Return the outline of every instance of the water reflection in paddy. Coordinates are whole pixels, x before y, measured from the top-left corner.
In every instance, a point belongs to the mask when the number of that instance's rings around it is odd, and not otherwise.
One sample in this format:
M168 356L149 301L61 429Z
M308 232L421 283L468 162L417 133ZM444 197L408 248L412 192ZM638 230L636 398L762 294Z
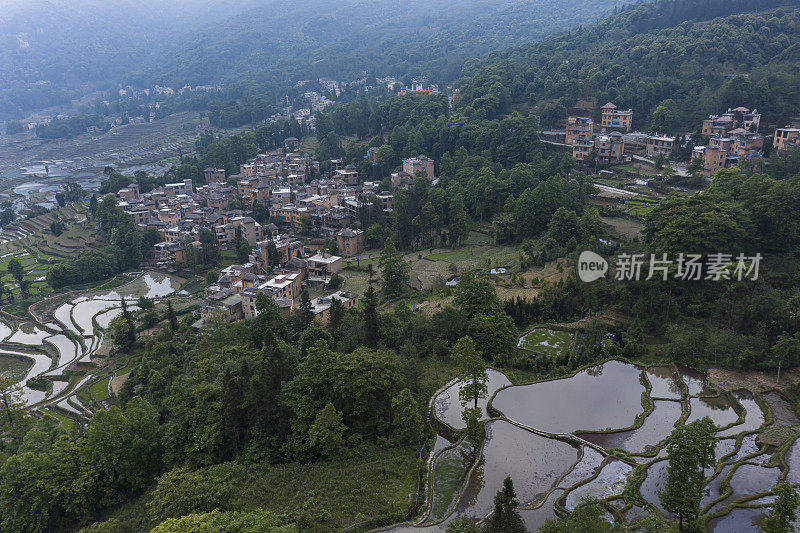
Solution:
M788 465L789 469L786 479L793 484L800 484L800 440L796 440L794 442L786 453L785 458L786 464Z
M77 329L72 322L71 318L72 304L67 303L62 305L55 310L53 314L54 318L65 328L76 333L80 333Z
M563 477L558 483L559 487L565 488L569 488L579 482L592 476L602 463L604 458L603 454L588 446L583 446L583 456L570 472Z
M706 387L706 378L705 374L685 366L678 364L676 366L683 380L687 384L689 395L694 396L707 392Z
M492 405L510 419L540 430L552 433L567 433L580 430L600 430L608 428L624 428L632 425L636 415L642 411L641 396L645 389L639 380L640 371L636 366L618 361L611 361L582 371L572 377L520 386L509 387L499 392L495 398Z
M738 467L731 478L730 482L733 492L731 499L736 500L751 495L770 491L777 484L780 473L780 468L768 468L761 466L747 464L743 464Z
M462 414L465 408L460 404L458 391L460 387L457 383L449 387L436 396L434 402L434 406L436 417L457 429L464 429L466 425L462 418ZM487 384L488 392L486 398L479 399L478 406L482 411L483 415L482 419L488 418L486 411L488 400L497 390L504 386L510 385L510 380L502 373L493 369L487 369L489 380ZM471 403L468 407L472 407Z
M721 488L721 484L733 467L733 465L725 465L714 478L707 482L706 488L707 492L701 500L701 509L720 497L722 493Z
M653 504L664 514L669 518L675 516L670 513L666 513L660 502L658 495L659 491L663 490L666 482L668 461L662 460L651 465L647 470L646 477L643 481L640 487L640 494L645 500Z
M734 451L736 446L736 439L722 439L718 440L715 446L715 461L718 463L726 456ZM706 475L711 475L707 470ZM709 470L713 470L713 468Z
M544 523L549 519L556 518L554 507L555 502L563 495L563 489L556 489L551 492L540 506L534 509L520 509L519 511L525 524L527 531L532 532L538 531Z
M69 384L69 381L57 380L53 380L52 383L52 389L50 395L52 397L56 397L66 389Z
M430 517L431 521L439 520L445 516L456 498L467 470L470 464L469 456L471 449L471 445L464 441L459 445L442 452L436 457L433 468L434 474Z
M760 531L762 522L766 517L766 513L763 509L755 508L735 508L728 514L713 520L709 522L709 530L715 533L740 533L750 531Z
M756 401L753 395L750 391L742 389L733 393L736 399L746 411L745 419L743 423L732 427L718 433L718 436L729 436L744 432L755 431L763 425L765 418L763 411Z
M735 422L738 420L738 415L735 411L729 399L724 395L714 397L690 398L690 405L691 411L686 423L687 424L707 416L712 420L717 427L723 427Z
M681 385L681 380L675 369L671 366L662 366L658 367L650 367L646 370L648 379L651 384L651 390L650 395L654 398L680 399L683 391Z
M94 318L98 326L103 329L107 329L113 319L121 315L123 310L120 308L115 308L98 315ZM133 306L129 306L129 309L133 310L137 307Z
M628 477L633 470L632 466L622 461L611 459L603 468L595 479L571 491L567 496L565 508L573 511L584 498L591 498L602 499L621 494L625 487Z
M740 460L759 451L759 447L756 441L757 435L754 434L743 437L742 442L739 449L735 455L727 461L732 463Z
M4 340L10 335L12 331L11 327L6 324L2 322L0 322L0 340Z
M61 367L75 359L77 356L77 345L64 334L58 334L45 339L46 342L53 345L59 353L59 357L56 366Z
M513 481L518 500L523 503L531 501L551 488L562 474L576 462L578 453L576 449L564 442L539 436L501 420L486 422L486 439L478 465L473 470L468 480L466 488L456 507L457 514L484 518L493 508L493 500L496 494L502 487L504 478L509 474Z
M94 327L91 319L97 314L109 309L120 305L120 301L114 300L89 300L78 303L72 308L72 316L74 321L87 337L94 334Z
M452 443L441 435L437 434L433 446L432 453L438 452L446 447L451 445Z
M627 431L611 433L585 433L578 436L605 448L621 448L633 453L652 453L660 442L668 437L682 413L680 402L664 400L654 400L654 411L646 418L640 428Z
M8 338L8 342L13 342L22 344L37 345L41 345L42 341L51 334L45 330L41 329L32 323L27 322L21 324L11 337Z

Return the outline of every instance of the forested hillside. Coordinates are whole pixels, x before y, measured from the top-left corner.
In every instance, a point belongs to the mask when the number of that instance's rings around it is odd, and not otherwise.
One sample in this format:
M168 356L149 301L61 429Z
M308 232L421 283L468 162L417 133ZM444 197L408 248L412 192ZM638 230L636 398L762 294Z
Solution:
M225 24L210 27L193 39L183 43L164 59L143 72L143 78L166 83L201 83L249 79L259 80L276 76L292 78L329 76L338 79L358 78L364 71L375 75L414 76L428 75L434 82L451 80L458 76L463 60L492 50L541 38L555 31L594 21L625 1L577 0L566 10L555 0L472 0L455 3L443 0L394 2L383 0L370 2L321 0L310 4L276 0L230 19Z
M143 1L119 0L112 2L81 0L62 2L51 0L6 0L0 3L0 118L20 117L25 112L66 102L90 89L118 82L124 74L138 67L145 58L176 45L201 28L219 21L257 1L215 1L201 0L177 3L148 0Z
M85 92L88 87L107 87L123 81L150 87L156 83L179 88L186 84L236 84L247 88L233 93L234 98L273 91L280 95L300 78L330 77L349 81L365 74L404 76L430 76L434 82L456 79L465 60L504 47L529 42L574 25L594 22L617 6L625 5L627 0L578 0L565 11L555 0L472 0L455 4L443 0L402 2L318 1L253 0L246 2L211 2L200 0L175 5L156 2L133 3L127 1L108 3L86 0L70 4L38 0L31 2L14 2L0 11L0 69L5 74L0 83L0 117L18 117L24 112L64 102Z
M565 111L582 99L595 99L599 105L611 100L621 108L634 108L636 129L694 131L703 115L738 106L757 107L765 117L761 125L783 125L800 105L800 76L797 71L800 10L780 6L788 3L781 0L724 2L712 0L704 2L680 1L638 5L608 18L590 29L580 28L531 45L493 54L487 60L466 65L456 105L467 116L494 117L508 112L518 106L534 106L546 127L565 117ZM662 109L655 124L651 124L652 112L661 105ZM736 14L748 9L755 12Z

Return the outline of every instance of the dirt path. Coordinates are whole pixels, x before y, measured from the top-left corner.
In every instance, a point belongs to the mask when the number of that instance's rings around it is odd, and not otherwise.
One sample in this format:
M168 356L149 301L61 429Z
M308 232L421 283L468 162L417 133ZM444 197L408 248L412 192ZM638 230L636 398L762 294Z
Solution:
M708 377L709 383L728 390L736 390L740 388L747 388L751 390L760 392L773 389L777 389L786 392L790 384L795 383L800 379L800 368L795 368L788 371L784 369L781 373L780 383L776 383L777 370L771 371L744 371L716 368L711 368L708 372Z
M111 386L111 391L114 396L117 396L122 387L127 380L131 372L126 373L118 376L113 377L110 384Z

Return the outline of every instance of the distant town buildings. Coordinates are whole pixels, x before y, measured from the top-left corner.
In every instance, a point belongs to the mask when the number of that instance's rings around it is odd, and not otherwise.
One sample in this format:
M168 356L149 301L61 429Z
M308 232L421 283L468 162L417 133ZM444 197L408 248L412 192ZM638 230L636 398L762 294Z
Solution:
M440 92L438 85L430 84L427 77L421 77L419 78L413 78L410 87L405 86L400 89L397 95L414 95L437 94Z
M745 107L738 107L720 115L712 115L702 121L701 134L708 136L724 135L728 132L739 127L752 132L757 132L760 125L760 120L761 116L757 110L750 110Z

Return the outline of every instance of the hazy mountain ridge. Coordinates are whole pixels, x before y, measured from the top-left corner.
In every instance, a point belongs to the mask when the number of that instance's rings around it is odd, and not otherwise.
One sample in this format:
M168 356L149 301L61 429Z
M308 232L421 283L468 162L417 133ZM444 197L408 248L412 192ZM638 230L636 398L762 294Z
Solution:
M492 53L486 60L469 62L465 68L466 75L456 84L461 88L456 105L469 113L482 113L488 116L507 113L516 106L537 106L545 126L558 117L563 120L566 109L581 99L594 98L601 104L613 100L619 107L635 109L635 127L649 128L650 112L669 99L674 122L654 129L688 128L703 115L741 105L758 108L775 125L800 104L796 87L800 84L791 45L800 37L800 13L795 2L742 0L735 2L716 0L700 1L706 7L698 13L692 9L698 2L677 0L634 6L604 20L594 27L569 31L530 45ZM684 20L690 11L696 20Z
M497 49L542 38L552 32L595 20L627 0L579 0L566 11L557 0L471 0L454 4L445 0L394 2L388 0L299 3L280 0L253 0L246 2L200 0L187 3L166 3L155 0L103 2L96 0L83 0L66 5L52 0L36 0L0 6L0 70L5 74L0 82L0 117L20 116L31 110L63 102L84 92L88 86L105 88L120 83L176 85L275 81L279 86L301 78L328 77L351 80L365 70L378 75L427 75L438 82L456 79L465 60Z

